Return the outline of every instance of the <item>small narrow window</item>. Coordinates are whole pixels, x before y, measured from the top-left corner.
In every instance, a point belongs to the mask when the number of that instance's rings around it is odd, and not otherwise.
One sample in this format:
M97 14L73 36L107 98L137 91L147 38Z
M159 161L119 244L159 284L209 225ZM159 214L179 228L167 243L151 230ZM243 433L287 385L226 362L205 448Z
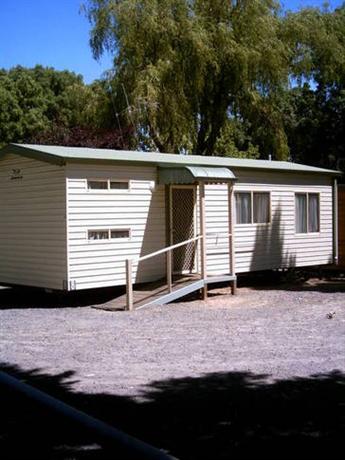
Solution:
M251 223L251 213L252 215L251 206L251 193L249 192L237 192L239 193L235 193L236 207L236 218L237 224L244 224Z
M125 238L129 238L130 237L130 233L129 229L113 229L110 231L111 237L111 239Z
M253 192L253 219L254 223L269 223L270 219L270 197L269 193L265 192Z
M296 202L296 207L295 211L296 217L296 232L299 233L306 233L307 231L307 194L296 194L295 198Z
M296 233L315 233L319 232L320 227L319 210L319 195L314 193L296 193L295 198L295 219Z
M88 233L88 239L91 240L102 240L109 239L109 231L107 230L89 230Z
M130 229L103 229L101 230L88 230L88 240L94 241L99 240L120 239L126 238L130 238Z
M112 181L111 179L110 184L110 189L115 190L129 190L129 182L127 181Z
M106 180L88 180L87 183L88 189L95 190L107 190L108 188L108 181Z
M317 194L309 194L308 199L308 231L312 233L315 232L315 233L319 232L319 195Z

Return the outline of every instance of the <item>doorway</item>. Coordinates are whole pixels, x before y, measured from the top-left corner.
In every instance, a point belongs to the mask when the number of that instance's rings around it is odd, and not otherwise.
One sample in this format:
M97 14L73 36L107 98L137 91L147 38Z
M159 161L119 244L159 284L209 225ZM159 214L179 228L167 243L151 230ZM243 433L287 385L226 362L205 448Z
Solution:
M196 236L195 227L196 215L196 190L194 186L170 186L170 244L173 245L192 238ZM173 252L173 272L176 274L184 274L191 273L195 270L196 248L196 242L192 242L176 249Z

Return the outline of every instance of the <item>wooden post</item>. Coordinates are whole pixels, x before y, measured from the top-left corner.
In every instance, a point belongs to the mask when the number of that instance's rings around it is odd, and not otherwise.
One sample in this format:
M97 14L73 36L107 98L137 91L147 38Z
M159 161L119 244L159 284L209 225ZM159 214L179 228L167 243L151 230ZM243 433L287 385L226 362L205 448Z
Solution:
M199 210L200 228L201 242L200 240L201 262L201 278L205 281L207 276L206 269L206 232L205 209L205 186L204 182L199 182ZM207 285L205 284L202 290L203 295L203 299L206 300L207 298Z
M234 232L234 223L233 200L233 184L229 182L228 185L228 221L229 243L229 265L230 273L233 277L235 274L235 267ZM234 296L236 293L236 280L231 281L231 292Z
M127 258L126 263L126 290L127 310L129 311L133 310L133 294L132 273L132 260Z
M166 255L166 265L167 283L169 293L173 292L172 291L172 252L173 251L169 250Z

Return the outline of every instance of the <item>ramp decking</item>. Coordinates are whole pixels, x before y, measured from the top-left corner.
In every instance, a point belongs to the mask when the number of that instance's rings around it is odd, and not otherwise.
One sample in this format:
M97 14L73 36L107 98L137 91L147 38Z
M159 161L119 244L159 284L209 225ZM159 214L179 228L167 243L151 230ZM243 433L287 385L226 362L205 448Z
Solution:
M186 275L184 276L178 276L174 277L172 290L170 293L165 279L146 284L137 285L134 290L134 310L140 309L154 305L164 305L201 289L206 285L219 282L232 281L236 280L236 277L230 275L216 276L203 280L197 275ZM127 299L125 293L103 304L93 306L93 308L108 311L125 311Z

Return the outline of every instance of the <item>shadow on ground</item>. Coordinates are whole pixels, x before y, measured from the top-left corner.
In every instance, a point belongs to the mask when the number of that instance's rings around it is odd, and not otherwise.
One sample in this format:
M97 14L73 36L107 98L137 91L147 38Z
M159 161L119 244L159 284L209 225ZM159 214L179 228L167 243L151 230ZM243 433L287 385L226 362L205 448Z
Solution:
M123 296L125 292L125 286L117 286L119 287L92 289L81 291L73 291L68 293L60 292L46 292L42 289L20 287L0 289L0 310L11 309L42 308L79 307L89 306L102 307L107 304L111 305L112 301L117 298ZM312 268L310 269L294 269L283 272L277 271L261 271L238 275L238 287L245 287L257 290L315 291L322 292L345 292L345 270ZM210 297L224 295L224 287L228 288L230 293L229 283L220 283L212 285L209 290ZM195 292L173 302L176 303L201 299L199 292ZM145 290L145 284L135 285L137 290Z
M344 408L345 384L345 375L337 371L327 374L268 383L264 376L247 373L216 373L194 378L184 378L153 382L146 390L140 400L124 396L77 393L72 390L75 375L72 371L54 375L48 374L39 369L25 371L9 364L1 364L0 369L86 412L160 448L165 449L180 459L299 458L313 459L337 458L344 447L343 435L345 426ZM1 424L0 449L3 459L73 459L124 458L106 451L95 444L93 439L67 423L15 393L1 388Z
M255 272L238 276L238 287L249 287L258 290L276 290L299 291L334 292L345 292L345 270L329 268L316 268L306 269L291 269L284 271L267 271Z
M94 289L79 291L73 291L68 293L62 292L46 292L42 289L15 287L17 288L0 289L0 310L11 309L40 308L80 307L102 304L110 301L116 297L124 294L125 288L121 287Z

